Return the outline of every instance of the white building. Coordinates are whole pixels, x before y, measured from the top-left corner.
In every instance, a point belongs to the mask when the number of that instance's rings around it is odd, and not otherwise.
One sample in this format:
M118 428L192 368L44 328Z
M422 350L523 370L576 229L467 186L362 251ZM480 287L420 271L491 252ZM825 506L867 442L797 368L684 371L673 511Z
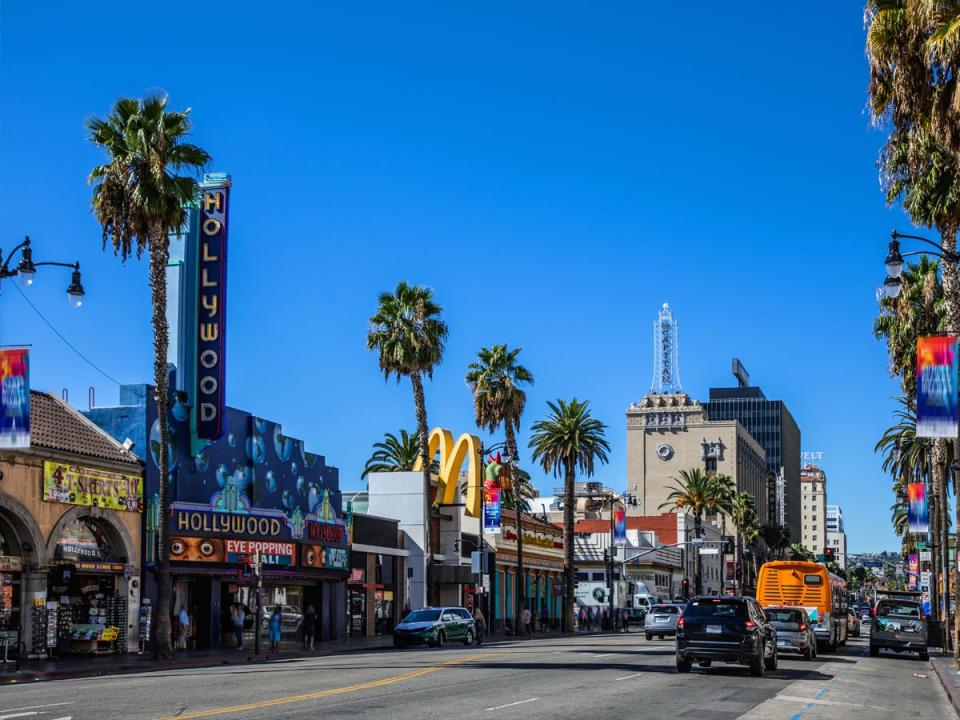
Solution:
M822 469L813 465L807 465L801 469L801 484L802 544L816 555L822 554L827 546L827 524L826 517L827 501L826 476Z
M826 507L826 547L833 549L836 561L842 569L846 569L847 537L844 529L842 508L836 505L830 505Z

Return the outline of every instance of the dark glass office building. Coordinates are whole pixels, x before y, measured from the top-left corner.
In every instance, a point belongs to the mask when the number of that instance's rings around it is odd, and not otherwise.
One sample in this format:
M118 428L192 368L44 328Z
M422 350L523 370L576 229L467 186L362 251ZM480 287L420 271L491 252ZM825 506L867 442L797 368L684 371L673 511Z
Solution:
M777 400L768 400L759 387L748 386L731 388L710 388L709 401L703 405L710 420L738 420L765 450L768 470L778 474L782 471L784 480L784 524L789 528L794 542L799 542L801 537L801 499L800 476L801 447L800 430L784 402ZM771 490L767 499L770 518L777 518L774 496L774 486L771 482Z

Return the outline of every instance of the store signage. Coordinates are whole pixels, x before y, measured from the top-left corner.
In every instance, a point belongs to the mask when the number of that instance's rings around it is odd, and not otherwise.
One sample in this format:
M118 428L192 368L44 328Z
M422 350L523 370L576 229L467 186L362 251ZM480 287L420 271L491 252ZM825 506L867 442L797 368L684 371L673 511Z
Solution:
M305 539L313 540L323 542L330 542L342 544L348 544L347 529L345 525L331 523L307 519L306 522L304 535Z
M21 572L23 568L23 562L21 557L13 556L0 555L0 572Z
M543 537L525 532L523 535L523 541L525 546L535 546L547 549L562 550L563 546L562 540L551 538L553 537ZM505 540L516 542L517 536L513 530L505 529L503 536Z
M305 567L339 570L349 570L349 550L344 548L306 545L302 548L301 565Z
M139 512L143 510L143 491L142 478L139 476L46 461L44 465L43 488L43 497L44 501L84 506Z
M125 567L123 563L100 562L82 561L73 561L68 564L72 565L77 573L96 573L123 574Z
M30 398L29 375L29 350L25 348L0 349L0 449L24 449L30 447Z
M197 438L214 441L222 435L225 400L225 345L227 244L229 180L222 187L202 188L200 199L200 223L197 256L196 353L195 417Z
M281 510L252 508L245 512L231 512L196 503L174 502L171 508L169 527L171 534L187 534L191 536L262 540L289 540L307 543L329 543L347 545L347 527L341 523L321 521L313 515L288 517Z
M296 550L296 544L288 542L271 542L247 540L240 540L226 539L225 543L226 557L227 562L237 562L259 552L262 564L271 565L289 566L295 564Z
M432 459L439 452L438 486L435 497L436 504L455 504L460 488L460 475L464 461L467 460L467 474L465 512L472 517L481 517L480 494L481 482L479 465L482 445L479 437L466 433L460 435L455 442L452 434L448 429L434 428L429 435L428 446L428 457ZM422 457L418 457L413 471L422 472Z

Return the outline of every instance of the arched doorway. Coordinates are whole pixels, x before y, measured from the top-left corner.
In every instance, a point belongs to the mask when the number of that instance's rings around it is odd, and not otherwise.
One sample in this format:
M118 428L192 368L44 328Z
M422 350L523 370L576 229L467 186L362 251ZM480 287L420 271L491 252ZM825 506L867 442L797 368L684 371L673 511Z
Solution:
M45 550L42 535L32 516L23 505L0 491L0 637L14 642L22 638L29 646L30 638L31 619L27 610L30 606L27 600L28 594L42 588L46 574L38 571L45 559Z
M48 598L57 603L58 621L57 647L60 653L73 652L82 653L127 652L135 638L130 636L135 627L139 606L138 569L129 561L136 556L129 533L112 511L95 508L77 507L64 514L56 524L47 542L47 552L51 565L48 577Z

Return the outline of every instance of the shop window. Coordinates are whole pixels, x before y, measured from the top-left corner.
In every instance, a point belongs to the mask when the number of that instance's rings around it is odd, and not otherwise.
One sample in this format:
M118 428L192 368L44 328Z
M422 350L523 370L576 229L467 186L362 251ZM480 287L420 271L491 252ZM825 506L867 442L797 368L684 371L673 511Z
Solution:
M103 530L94 520L87 518L80 518L67 523L62 529L55 548L54 561L73 562L83 561L102 562L109 562L115 560L113 549Z

